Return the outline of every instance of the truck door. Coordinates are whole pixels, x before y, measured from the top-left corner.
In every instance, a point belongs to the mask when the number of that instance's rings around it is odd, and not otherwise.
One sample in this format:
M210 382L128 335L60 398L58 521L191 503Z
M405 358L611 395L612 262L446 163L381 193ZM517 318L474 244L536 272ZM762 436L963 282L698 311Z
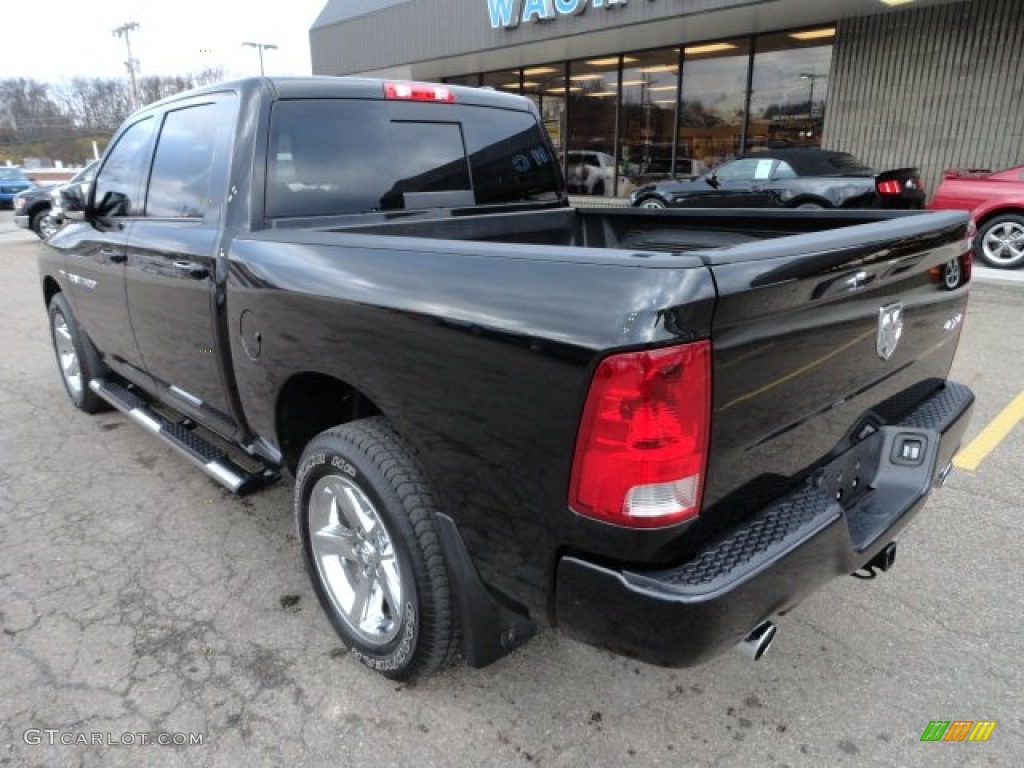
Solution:
M126 240L132 220L142 213L145 178L151 156L157 120L148 117L126 127L115 140L114 146L106 156L94 184L93 210L97 215L88 223L77 225L73 233L76 237L69 241L65 263L73 308L77 319L113 369L139 381L143 365L129 319L125 289Z
M127 241L127 305L143 360L161 398L226 436L231 436L237 426L221 373L222 365L230 366L228 350L218 348L215 327L217 312L215 290L216 256L219 243L220 219L227 192L228 153L234 125L235 97L219 93L188 102L164 114L156 146L143 215L133 221Z

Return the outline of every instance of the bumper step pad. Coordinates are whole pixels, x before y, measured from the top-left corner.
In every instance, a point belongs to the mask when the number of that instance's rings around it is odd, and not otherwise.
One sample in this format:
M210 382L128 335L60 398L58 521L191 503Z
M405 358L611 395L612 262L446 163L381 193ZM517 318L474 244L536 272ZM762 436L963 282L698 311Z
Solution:
M89 382L90 389L132 420L162 440L212 478L235 494L244 495L276 481L280 477L276 468L264 465L263 470L252 472L234 462L224 451L183 424L173 422L150 407L147 401L133 389L119 382L103 379L95 379Z

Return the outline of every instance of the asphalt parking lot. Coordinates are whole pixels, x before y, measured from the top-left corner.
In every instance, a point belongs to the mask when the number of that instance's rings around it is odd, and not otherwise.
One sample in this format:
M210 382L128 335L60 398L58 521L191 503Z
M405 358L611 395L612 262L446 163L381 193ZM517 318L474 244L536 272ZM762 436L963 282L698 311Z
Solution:
M285 483L250 498L234 498L116 412L89 417L67 403L51 349L35 265L38 240L14 227L8 211L0 212L0 759L0 766L526 766L1018 766L1024 753L1024 730L1020 694L1024 687L1021 543L1024 539L1024 427L1016 425L971 472L957 471L902 537L895 570L872 582L839 579L780 621L777 643L759 664L733 653L693 670L666 670L640 665L545 632L516 653L481 671L460 666L412 688L378 678L344 652L310 590L293 534L290 487ZM978 398L970 440L1024 390L1024 284L976 281L953 377L973 387ZM992 720L998 723L986 743L921 743L922 732L932 720ZM139 734L196 740L202 744L142 744ZM61 744L65 741L102 734L103 744Z

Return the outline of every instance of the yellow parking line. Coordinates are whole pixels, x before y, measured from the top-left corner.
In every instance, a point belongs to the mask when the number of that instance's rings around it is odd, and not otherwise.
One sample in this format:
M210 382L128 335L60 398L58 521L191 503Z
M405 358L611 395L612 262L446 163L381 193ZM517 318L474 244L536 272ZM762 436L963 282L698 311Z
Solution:
M992 420L970 444L956 455L953 462L957 468L969 471L975 471L983 460L994 450L1024 416L1024 392L1022 392Z

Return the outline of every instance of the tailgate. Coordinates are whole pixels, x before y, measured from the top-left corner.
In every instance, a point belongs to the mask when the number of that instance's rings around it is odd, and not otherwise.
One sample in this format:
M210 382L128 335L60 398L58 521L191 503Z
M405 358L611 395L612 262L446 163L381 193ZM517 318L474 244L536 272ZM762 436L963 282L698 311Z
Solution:
M914 214L884 221L735 247L707 259L720 293L712 328L714 388L709 472L701 520L707 531L716 530L743 517L803 479L837 453L885 424L896 422L919 402L944 384L958 342L966 309L967 289L945 290L941 268L968 250L966 216L960 213Z

